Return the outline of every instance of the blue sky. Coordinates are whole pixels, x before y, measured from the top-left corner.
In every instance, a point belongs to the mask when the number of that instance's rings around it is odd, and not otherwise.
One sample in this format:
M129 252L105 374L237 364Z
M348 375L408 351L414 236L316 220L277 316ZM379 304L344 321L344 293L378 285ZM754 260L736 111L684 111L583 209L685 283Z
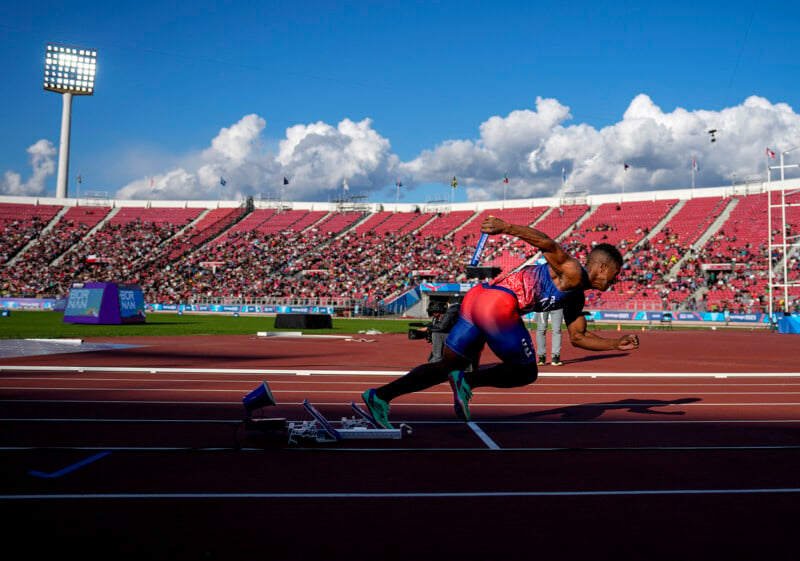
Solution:
M800 5L757 2L473 2L150 2L34 2L0 6L0 58L8 80L0 80L0 194L54 195L61 112L61 96L41 89L44 51L48 41L98 49L96 94L73 100L69 193L101 190L120 198L209 199L278 194L284 177L290 179L286 198L323 201L342 194L343 179L348 180L350 194L366 195L372 201L396 201L396 179L402 180L401 203L451 196L450 179L458 177L457 201L556 195L560 190L617 191L690 187L692 157L697 160L696 186L716 186L764 174L766 147L781 151L800 144ZM711 144L707 130L717 129L717 142Z

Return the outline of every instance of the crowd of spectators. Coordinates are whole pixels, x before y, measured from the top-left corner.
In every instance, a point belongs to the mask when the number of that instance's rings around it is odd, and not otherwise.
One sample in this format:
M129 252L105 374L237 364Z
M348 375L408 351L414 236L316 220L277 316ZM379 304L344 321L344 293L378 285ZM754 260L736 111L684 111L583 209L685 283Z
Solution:
M161 269L142 271L134 280L142 285L150 302L194 301L198 298L318 298L383 299L400 293L425 278L455 282L467 258L459 255L451 240L410 234L398 238L388 233L383 236L324 233L313 231L275 235L251 231L235 233L222 241L186 255L177 261Z
M126 223L114 224L108 223L90 236L85 236L87 224L65 224L42 235L41 226L29 248L12 263L4 265L0 270L3 294L27 297L65 297L73 282L125 282L150 261L158 259L160 246L175 234L181 226L173 224L144 222L136 220Z
M12 258L32 240L40 234L47 223L39 217L34 217L26 220L15 220L3 221L0 225L0 234L2 237L2 244L0 244L0 263L6 263Z
M68 220L62 220L57 223L54 228L44 233L38 232L32 232L33 243L22 256L16 260L13 266L4 267L2 276L4 292L27 296L42 296L60 292L61 288L57 284L58 273L56 266L50 266L54 261L74 246L78 245L88 232L90 228L85 222L76 224Z
M136 219L116 223L109 221L89 236L90 226L76 217L49 222L39 218L3 221L0 251L0 294L22 297L65 297L72 283L82 281L139 283L149 303L186 303L219 299L298 298L313 300L339 298L384 303L422 281L443 282L466 282L465 265L471 256L479 222L474 219L443 235L424 234L438 217L431 214L427 228L403 234L344 226L341 232L312 227L274 232L230 228L223 236L205 237L190 227L180 235L186 224ZM560 239L568 252L583 261L593 246L615 233L614 241L626 257L618 282L607 293L588 292L589 307L748 312L764 311L769 306L767 244L754 242L737 222L728 223L699 247L688 245L685 237L668 223L650 233L674 203L656 205L648 222L634 227L635 211L623 214L619 206L606 208L602 220L586 220ZM502 254L520 264L536 254L511 237L493 237L486 259ZM792 255L787 267L794 279L800 276L798 256ZM542 208L528 212L532 224L542 213ZM541 220L562 220L564 211ZM574 214L591 216L587 206ZM186 243L187 239L200 240L198 247Z

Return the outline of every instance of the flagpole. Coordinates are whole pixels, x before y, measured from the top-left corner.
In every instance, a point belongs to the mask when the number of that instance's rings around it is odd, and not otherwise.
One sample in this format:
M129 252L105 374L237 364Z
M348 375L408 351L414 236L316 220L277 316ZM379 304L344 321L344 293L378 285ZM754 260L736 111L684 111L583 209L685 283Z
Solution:
M691 193L692 199L694 195L695 181L695 157L696 156L692 155L691 174Z
M625 177L627 169L627 165L624 161L623 164L623 168L622 187L620 205L622 205L624 201L625 179Z
M218 190L218 204L221 200L221 192L222 188L226 186L226 182L222 176L221 175L219 179Z

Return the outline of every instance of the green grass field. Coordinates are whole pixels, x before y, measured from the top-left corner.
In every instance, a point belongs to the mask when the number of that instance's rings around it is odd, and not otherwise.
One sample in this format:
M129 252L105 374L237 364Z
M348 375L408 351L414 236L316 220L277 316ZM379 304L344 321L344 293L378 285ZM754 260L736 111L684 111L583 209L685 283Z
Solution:
M92 325L63 323L63 313L55 312L20 312L14 311L7 317L0 318L0 338L73 338L139 336L194 335L211 335L254 334L260 331L286 331L274 328L275 317L233 316L229 315L161 314L149 314L145 324L118 325ZM314 329L302 330L306 333L356 334L362 331L377 330L383 333L406 333L411 322L406 320L333 318L333 329Z
M118 325L92 325L63 323L63 312L25 312L13 311L9 316L0 318L0 339L49 338L73 338L145 336L196 335L251 335L261 331L294 331L274 328L275 316L269 317L188 314L182 315L161 313L148 315L145 324ZM374 330L384 333L406 333L412 324L422 320L379 319L365 318L354 319L333 317L333 329L303 329L303 333L340 334L357 334L361 332ZM591 329L614 329L615 326L597 325ZM640 326L624 326L625 329L639 330ZM528 324L529 329L535 329L535 324Z

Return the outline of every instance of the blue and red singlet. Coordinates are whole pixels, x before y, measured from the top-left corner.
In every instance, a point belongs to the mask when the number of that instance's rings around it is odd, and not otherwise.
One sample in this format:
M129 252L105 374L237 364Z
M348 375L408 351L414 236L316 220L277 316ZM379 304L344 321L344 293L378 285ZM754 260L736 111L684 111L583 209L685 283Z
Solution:
M581 313L585 301L584 288L588 283L587 278L582 286L569 291L561 291L553 284L548 263L523 268L490 285L483 284L473 287L466 295L461 306L459 319L448 336L446 345L458 355L471 360L477 357L485 343L504 363L527 364L536 361L536 352L529 333L522 320L522 315L532 311L537 312L563 308L565 312L565 319L568 325Z

